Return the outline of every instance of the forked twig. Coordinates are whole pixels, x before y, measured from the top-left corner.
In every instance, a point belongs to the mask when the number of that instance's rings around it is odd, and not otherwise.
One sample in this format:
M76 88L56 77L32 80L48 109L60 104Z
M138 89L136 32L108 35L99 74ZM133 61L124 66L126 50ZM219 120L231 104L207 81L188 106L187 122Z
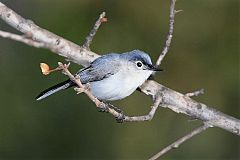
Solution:
M183 10L179 10L177 11L175 10L175 6L176 0L171 0L170 9L169 27L169 29L166 41L165 40L165 45L163 49L156 62L156 67L159 67L163 59L168 52L170 47L171 42L173 35L174 26L174 22L175 14Z
M86 49L90 50L90 44L91 44L94 37L99 28L102 23L103 22L107 22L107 18L105 18L106 14L105 12L102 12L99 17L92 29L89 34L85 39L85 41L82 47Z

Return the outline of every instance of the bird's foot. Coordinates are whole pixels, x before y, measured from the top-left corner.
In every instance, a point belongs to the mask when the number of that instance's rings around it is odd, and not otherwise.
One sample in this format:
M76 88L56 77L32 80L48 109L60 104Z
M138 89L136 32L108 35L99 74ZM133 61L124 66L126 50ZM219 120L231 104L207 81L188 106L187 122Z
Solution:
M107 112L109 112L108 105L102 102L101 101L99 105L98 103L99 112L109 113Z
M77 93L78 94L83 93L88 90L90 89L90 84L86 84L85 83L84 88L76 87L74 89Z
M97 105L99 109L99 112L109 113L109 109L111 109L115 110L118 114L118 116L115 116L116 121L119 123L123 123L125 119L125 115L124 115L122 110L116 107L109 103L106 103L102 102Z
M124 116L123 112L119 113L119 116L115 117L115 118L118 124L119 123L123 123L125 119L125 114Z
M77 93L78 94L82 93L86 90L83 88L75 87L74 89Z

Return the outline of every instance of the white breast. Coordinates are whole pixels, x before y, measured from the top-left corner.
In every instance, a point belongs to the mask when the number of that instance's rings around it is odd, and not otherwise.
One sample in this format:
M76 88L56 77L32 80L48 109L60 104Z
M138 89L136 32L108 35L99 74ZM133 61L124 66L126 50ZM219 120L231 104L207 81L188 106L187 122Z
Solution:
M91 91L95 97L101 100L111 101L116 100L118 100L126 97L133 93L137 88L145 82L147 78L151 75L152 71L144 70L140 70L138 71L134 70L135 72L131 71L131 69L127 68L127 69L120 71L117 73L107 78L100 81L92 82L90 83Z

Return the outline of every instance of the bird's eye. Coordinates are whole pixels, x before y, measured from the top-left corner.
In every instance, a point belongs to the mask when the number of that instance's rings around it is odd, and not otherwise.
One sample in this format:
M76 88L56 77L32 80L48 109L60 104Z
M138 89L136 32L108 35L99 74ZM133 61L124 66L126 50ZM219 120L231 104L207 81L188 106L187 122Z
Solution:
M143 64L141 61L137 61L136 64L138 68L142 68Z

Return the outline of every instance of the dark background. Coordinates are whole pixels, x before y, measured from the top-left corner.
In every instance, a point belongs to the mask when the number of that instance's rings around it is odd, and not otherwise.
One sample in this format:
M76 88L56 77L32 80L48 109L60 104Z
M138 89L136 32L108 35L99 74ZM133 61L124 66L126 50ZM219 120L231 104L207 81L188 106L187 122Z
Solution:
M64 91L37 103L34 98L39 92L56 83L66 79L64 75L57 73L46 76L42 75L39 68L39 62L46 62L52 66L56 66L58 61L64 61L63 58L47 50L34 48L11 40L0 38L0 99L0 159L130 159L147 159L164 147L201 124L197 121L191 121L187 116L175 113L168 109L160 108L151 122L117 124L111 115L98 112L93 103L84 95L76 95L73 90ZM193 98L227 114L240 118L239 105L239 41L239 4L237 0L212 0L190 1L178 0L175 8L185 10L176 15L174 35L170 51L163 61L162 66L165 71L157 75L156 80L160 83L182 93L204 88L206 93L199 97ZM7 5L25 18L33 20L36 24L81 45L102 10L107 12L108 22L102 25L93 42L91 47L94 52L101 54L112 52L124 52L139 48L150 54L154 63L162 49L168 30L169 7L170 1L166 0L124 0L118 1L106 0L2 0ZM221 129L212 128L188 141L178 149L169 152L163 159L212 160L240 159L240 141L239 137ZM112 103L120 107L127 115L140 115L148 113L151 102L150 98L138 92L136 92L128 98ZM0 29L16 33L19 33L1 21L0 22ZM73 63L70 69L75 72L81 67Z

